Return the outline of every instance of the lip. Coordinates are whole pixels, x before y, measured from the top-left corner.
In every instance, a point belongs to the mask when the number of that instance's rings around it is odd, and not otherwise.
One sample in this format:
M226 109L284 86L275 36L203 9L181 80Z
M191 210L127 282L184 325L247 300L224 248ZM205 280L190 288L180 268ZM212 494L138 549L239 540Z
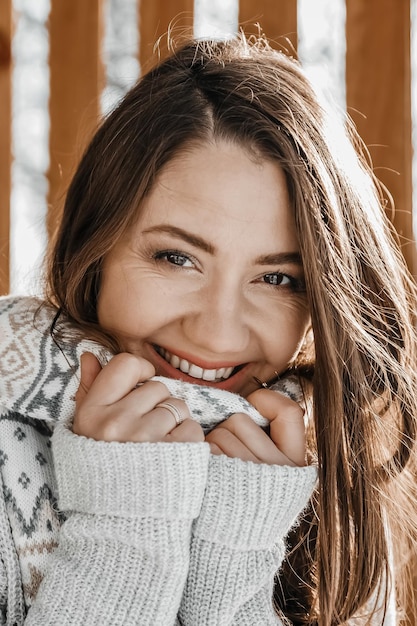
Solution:
M225 380L220 382L213 382L195 378L175 368L162 357L155 349L153 345L148 344L148 350L152 356L151 360L156 370L158 375L167 376L167 377L203 386L213 387L225 390L232 391L239 388L244 380L246 380L251 363L245 365L237 372ZM219 369L225 367L236 367L237 363L223 362L210 363L188 356L184 353L166 348L167 351L175 354L179 357L184 359L204 369Z

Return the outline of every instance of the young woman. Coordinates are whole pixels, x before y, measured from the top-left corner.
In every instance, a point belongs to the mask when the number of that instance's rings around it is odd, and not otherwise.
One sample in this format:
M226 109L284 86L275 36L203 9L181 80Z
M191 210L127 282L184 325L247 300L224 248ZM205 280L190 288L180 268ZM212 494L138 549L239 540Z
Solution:
M393 624L401 617L401 594L406 584L406 568L415 537L416 346L415 326L416 294L384 214L375 182L363 156L355 152L344 123L320 106L298 63L271 49L263 38L251 43L242 37L226 42L190 41L142 78L98 130L80 164L68 192L63 217L50 259L46 301L10 297L0 300L1 476L2 480L0 605L4 624L236 624L342 624L354 618L356 623Z

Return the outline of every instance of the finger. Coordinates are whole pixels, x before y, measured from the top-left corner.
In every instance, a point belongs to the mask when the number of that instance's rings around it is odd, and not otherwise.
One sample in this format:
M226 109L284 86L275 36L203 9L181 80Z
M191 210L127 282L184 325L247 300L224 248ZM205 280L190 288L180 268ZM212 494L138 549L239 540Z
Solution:
M214 443L210 443L210 450L211 454L216 455L222 455L224 454L222 450L215 444Z
M221 425L231 431L261 463L280 465L295 465L295 463L279 449L275 443L250 417L245 414L234 414Z
M168 435L176 429L177 425L176 418L171 410L162 406L157 405L152 410L136 420L137 429L136 427L135 441L142 442L154 442L163 440ZM169 404L175 407L183 423L186 420L190 421L190 414L184 401L168 396ZM145 383L148 385L151 383Z
M187 419L168 433L164 439L164 441L169 442L190 442L197 443L204 442L205 439L203 430L201 426L195 420L191 419Z
M191 417L188 407L184 401L178 399L173 397L169 397L168 400L158 404L156 408L160 410L161 409L169 413L174 421L174 426L170 429L172 430L180 425L184 420L192 418Z
M141 386L132 388L118 403L118 410L123 413L142 416L154 410L158 404L164 401L169 401L174 400L171 396L166 386L161 381L151 381L144 382ZM185 417L189 417L188 408ZM179 400L177 402L183 402Z
M232 458L239 458L245 461L251 461L257 463L261 461L248 449L237 436L221 424L214 429L206 436L206 440L212 445L214 444L222 453Z
M262 389L254 392L247 398L263 416L270 420L270 436L272 440L282 453L296 464L300 466L305 465L306 447L306 442L304 418L304 411L298 404L286 396L278 392L270 390Z
M128 353L120 353L113 357L109 363L102 369L92 385L89 392L84 401L84 405L100 406L104 406L113 404L130 393L137 383L147 380L155 374L155 370L152 364L144 359Z
M92 353L86 352L81 355L80 364L80 383L77 391L75 395L76 404L79 405L83 400L87 394L93 383L102 369L100 364L96 357Z

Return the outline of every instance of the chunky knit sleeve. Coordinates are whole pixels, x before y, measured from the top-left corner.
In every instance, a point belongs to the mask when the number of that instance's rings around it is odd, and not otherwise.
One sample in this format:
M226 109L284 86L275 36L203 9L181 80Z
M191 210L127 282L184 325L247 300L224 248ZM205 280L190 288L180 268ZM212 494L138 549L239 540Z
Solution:
M282 562L285 552L285 536L310 498L316 481L316 469L312 467L294 467L257 464L221 456L211 456L207 485L200 516L194 523L188 577L180 609L180 621L184 626L227 625L244 626L282 624L273 608L272 597L274 577Z
M75 435L62 425L58 425L52 439L60 507L68 516L61 529L59 545L51 559L51 564L24 624L40 626L86 624L90 625L174 626L187 574L192 521L199 514L207 476L209 448L205 443L136 443L99 442Z

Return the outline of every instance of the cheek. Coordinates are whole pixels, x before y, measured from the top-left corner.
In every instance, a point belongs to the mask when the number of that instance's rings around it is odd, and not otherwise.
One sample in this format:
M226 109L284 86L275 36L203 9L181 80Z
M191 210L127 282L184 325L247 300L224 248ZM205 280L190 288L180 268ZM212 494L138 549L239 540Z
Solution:
M127 310L129 289L124 277L115 264L110 266L109 262L103 269L103 273L98 298L97 310L98 320L101 325L107 329L113 328L118 319L123 319L123 312Z
M310 327L310 317L307 309L304 305L299 307L290 307L282 312L278 319L274 319L273 326L274 330L272 333L270 326L264 334L264 345L266 345L271 361L276 361L278 359L285 362L292 360L298 353L304 342L307 333Z
M130 280L128 275L120 270L114 270L105 275L98 299L98 321L105 328L116 333L120 338L125 337L131 339L141 340L166 323L166 317L170 309L166 305L166 298L155 280L144 278L137 280Z

